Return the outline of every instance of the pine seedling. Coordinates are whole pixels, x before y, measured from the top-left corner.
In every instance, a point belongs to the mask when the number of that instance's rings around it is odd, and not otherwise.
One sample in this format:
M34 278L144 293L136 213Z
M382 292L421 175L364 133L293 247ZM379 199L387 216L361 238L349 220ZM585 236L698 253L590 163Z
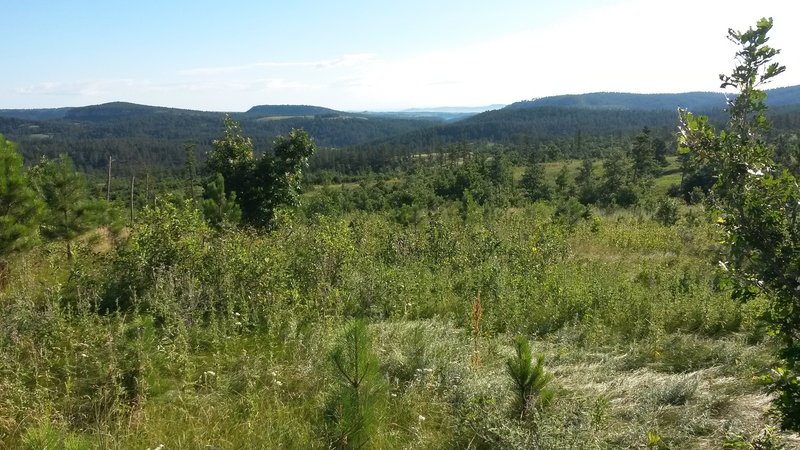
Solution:
M512 379L514 390L516 395L515 408L520 419L524 419L531 409L544 407L551 401L554 393L547 385L551 382L553 375L544 371L544 355L538 355L534 364L530 343L523 336L517 336L513 342L515 348L516 356L507 360L507 372Z
M362 320L355 320L347 326L331 356L335 371L341 381L340 386L327 415L335 425L336 436L334 445L338 448L369 448L375 446L376 429L380 423L386 392L385 384L379 370L379 361L372 350L366 322Z

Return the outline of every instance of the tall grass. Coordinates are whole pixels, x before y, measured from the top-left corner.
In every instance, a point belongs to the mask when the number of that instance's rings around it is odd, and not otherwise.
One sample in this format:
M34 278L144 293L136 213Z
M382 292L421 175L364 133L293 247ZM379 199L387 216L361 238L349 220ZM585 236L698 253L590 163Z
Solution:
M386 446L425 448L581 448L642 446L651 430L672 447L717 446L733 428L754 435L767 423L736 406L762 397L751 376L769 366L768 339L758 327L759 302L745 306L731 302L709 261L714 251L711 231L702 224L659 225L644 214L600 214L571 228L553 221L550 206L534 205L523 208L482 212L477 221L465 223L453 208L427 214L414 226L402 227L388 214L360 214L305 222L293 221L268 236L241 230L212 231L193 226L195 218L178 207L152 223L145 220L123 247L80 245L72 266L45 246L16 260L9 286L0 295L0 439L5 447L122 448L277 448L324 448L331 444L331 429L321 417L342 388L329 357L349 317L367 318L379 376L387 387L378 429ZM504 363L512 354L509 335L524 334L545 355L556 393L552 404L532 421L519 420ZM475 349L470 327L474 298L481 293L480 365L471 363ZM172 227L180 233L154 232Z

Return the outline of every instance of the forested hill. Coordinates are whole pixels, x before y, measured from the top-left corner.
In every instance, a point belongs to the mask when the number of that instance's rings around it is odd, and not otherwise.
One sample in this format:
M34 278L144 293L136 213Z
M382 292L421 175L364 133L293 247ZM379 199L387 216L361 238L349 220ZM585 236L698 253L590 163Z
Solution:
M549 106L595 109L646 110L665 110L674 111L680 108L685 108L691 111L706 112L726 108L726 97L724 93L716 92L697 92L666 94L643 94L604 92L595 92L586 94L553 96L518 102L508 105L505 109L528 109ZM767 106L772 107L800 104L800 86L792 86L767 90Z
M644 94L598 92L578 95L564 95L540 98L528 101L517 102L507 106L507 109L517 110L522 109L528 109L551 106L577 108L615 110L667 110L674 111L681 107L691 110L710 110L724 108L726 101L723 93L700 92L669 94Z
M211 141L222 136L224 112L209 112L149 106L120 102L99 105L51 110L0 110L0 134L17 143L20 151L28 162L37 160L42 156L53 157L65 152L71 156L79 168L86 170L102 170L110 153L129 166L147 166L155 169L178 170L184 166L186 144L193 145L199 159L210 149ZM351 114L320 107L283 105L253 107L249 112L229 113L233 118L241 122L244 132L253 138L257 150L269 149L275 136L288 133L292 128L302 128L308 131L320 147L348 147L432 127L443 122L439 120L399 118Z
M414 131L402 136L391 137L372 145L423 151L452 143L481 141L508 144L526 144L573 136L604 136L636 133L645 126L663 133L672 133L678 125L678 107L684 107L693 112L708 115L713 123L723 124L727 116L725 96L720 93L694 92L693 93L665 94L597 93L548 97L514 103L503 108L478 114L457 122ZM771 107L768 112L777 129L796 129L800 124L800 86L768 90L767 104Z
M345 113L324 107L304 105L259 105L253 107L246 112L247 115L260 116L269 117L267 116L290 117L314 116L325 115L329 116L336 115L344 115Z
M275 136L288 133L292 128L303 128L311 134L319 147L339 149L330 157L356 159L373 158L378 165L385 155L404 155L435 150L443 145L467 142L486 142L527 146L559 139L625 136L633 135L646 126L663 136L671 135L677 127L677 107L684 106L695 112L709 115L712 122L720 123L725 121L725 97L719 93L697 92L678 94L645 94L599 93L550 97L515 103L506 107L453 121L444 116L422 118L388 114L350 113L317 106L299 105L258 105L245 112L229 113L233 118L240 121L245 134L253 138L257 151L269 149ZM186 145L193 146L199 161L210 148L212 140L222 135L224 113L199 111L116 102L100 105L71 108L21 110L0 110L0 133L16 143L28 162L66 152L84 170L103 170L110 154L128 167L145 167L174 171L183 168ZM800 125L800 85L768 91L767 104L776 130L796 130ZM337 167L337 161L330 161L331 167Z
M191 110L152 106L123 102L114 102L104 104L81 107L69 108L63 118L74 121L91 121L95 122L106 121L128 120L150 116L157 117L164 121L171 120L167 117L176 117L187 116L196 117L215 118L219 117L220 113L196 111Z

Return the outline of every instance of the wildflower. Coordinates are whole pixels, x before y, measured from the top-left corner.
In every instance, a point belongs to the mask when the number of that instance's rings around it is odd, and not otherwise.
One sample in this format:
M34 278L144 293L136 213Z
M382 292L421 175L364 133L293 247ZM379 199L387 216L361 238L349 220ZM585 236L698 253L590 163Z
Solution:
M418 418L420 422L422 422L426 420L426 417L422 415L419 415Z
M763 171L760 169L753 170L748 168L747 170L748 174L755 176L763 176Z

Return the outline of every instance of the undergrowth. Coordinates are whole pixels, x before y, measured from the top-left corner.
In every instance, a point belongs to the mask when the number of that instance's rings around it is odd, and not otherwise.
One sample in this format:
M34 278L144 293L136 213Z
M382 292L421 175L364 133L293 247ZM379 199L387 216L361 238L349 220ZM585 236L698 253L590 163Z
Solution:
M554 209L544 204L490 211L464 218L452 207L427 213L415 225L403 226L390 215L374 213L289 221L269 235L236 229L210 230L201 225L189 207L164 205L141 221L128 239L114 245L88 240L76 246L74 261L68 266L59 250L42 247L17 257L8 287L0 293L0 441L8 448L323 448L330 446L441 448L621 448L646 446L650 435L671 448L718 447L732 436L756 436L769 422L762 414L766 397L752 379L770 366L770 340L759 324L763 303L732 303L709 261L714 259L713 231L701 221L662 224L641 213L597 213L570 226L553 217ZM523 335L552 378L548 406L521 409L505 364L515 355L510 336ZM368 405L356 402L362 385L354 388L352 367L342 346L356 334L371 361ZM479 339L473 337L475 297L480 298ZM357 334L348 321L355 316L364 324Z

